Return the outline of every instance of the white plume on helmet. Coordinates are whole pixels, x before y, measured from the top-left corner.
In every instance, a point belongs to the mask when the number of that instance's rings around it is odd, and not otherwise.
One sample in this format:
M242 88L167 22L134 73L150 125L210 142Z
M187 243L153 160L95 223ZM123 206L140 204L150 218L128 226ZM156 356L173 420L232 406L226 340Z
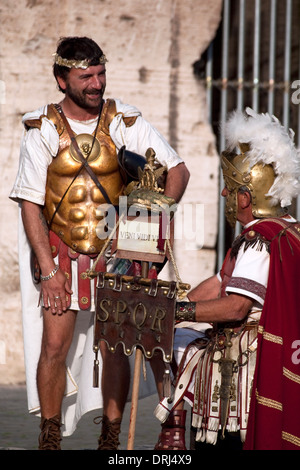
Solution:
M294 133L291 129L288 131L284 128L276 117L268 114L258 114L247 106L246 113L239 111L233 112L224 126L224 131L228 149L232 151L240 143L249 143L250 149L246 154L250 169L257 163L268 164L272 164L276 176L273 184L266 195L271 197L271 203L275 205L280 203L281 207L289 206L294 198L300 193L300 151L296 149L294 141Z

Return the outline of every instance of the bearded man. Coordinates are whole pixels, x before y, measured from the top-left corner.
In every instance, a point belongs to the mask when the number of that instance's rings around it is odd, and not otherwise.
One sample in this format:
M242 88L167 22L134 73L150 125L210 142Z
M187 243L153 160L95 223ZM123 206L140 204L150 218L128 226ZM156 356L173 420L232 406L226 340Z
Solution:
M41 412L40 449L60 449L61 425L64 425L64 435L72 434L81 415L90 410L103 407L103 424L98 449L117 449L123 411L128 393L130 374L128 359L119 347L115 354L110 354L102 341L101 350L103 359L102 382L103 401L98 390L92 389L92 346L91 339L92 315L95 309L93 281L86 278L86 272L102 249L105 239L101 205L109 203L115 208L125 189L117 157L118 151L124 146L131 152L144 156L148 148L153 149L160 164L167 167L164 196L172 203L179 201L185 190L190 175L183 161L153 126L146 121L135 107L127 105L116 99L104 99L107 60L101 49L92 39L84 37L69 37L60 39L55 56L53 70L59 89L65 95L59 104L50 104L22 117L25 131L22 141L18 175L10 197L19 203L21 208L20 233L20 264L26 369L30 412ZM31 252L34 253L40 273L40 283L34 284L28 274ZM156 364L153 368L159 393L161 389L162 367ZM109 256L106 252L107 260L95 269L106 270ZM39 298L42 307L37 307ZM78 154L78 146L83 157Z

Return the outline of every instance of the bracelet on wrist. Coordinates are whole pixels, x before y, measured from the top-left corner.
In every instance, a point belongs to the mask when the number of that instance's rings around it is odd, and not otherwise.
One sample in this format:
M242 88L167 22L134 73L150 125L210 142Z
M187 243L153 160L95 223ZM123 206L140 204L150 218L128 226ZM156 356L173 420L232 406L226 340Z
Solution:
M50 280L50 279L54 277L54 276L57 272L59 268L58 264L57 266L56 264L54 268L47 276L44 276L40 275L41 280L44 281Z
M178 322L186 321L195 322L196 304L196 302L177 302L176 304L175 317L175 322L180 323Z

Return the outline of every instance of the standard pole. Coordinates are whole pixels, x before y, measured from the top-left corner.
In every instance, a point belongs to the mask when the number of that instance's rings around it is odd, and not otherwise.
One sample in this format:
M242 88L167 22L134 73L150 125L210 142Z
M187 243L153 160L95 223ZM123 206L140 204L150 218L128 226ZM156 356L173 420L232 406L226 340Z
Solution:
M142 350L137 347L135 354L135 358L133 382L130 418L128 438L127 450L133 450L134 448L135 431L136 425L136 421L138 406L139 390L140 378L142 359ZM148 278L149 263L142 260L142 278Z
M133 384L132 397L131 406L130 421L129 426L128 441L127 450L133 450L134 448L135 431L136 425L136 421L138 406L139 389L140 377L141 366L142 360L142 352L140 348L136 348L134 369Z

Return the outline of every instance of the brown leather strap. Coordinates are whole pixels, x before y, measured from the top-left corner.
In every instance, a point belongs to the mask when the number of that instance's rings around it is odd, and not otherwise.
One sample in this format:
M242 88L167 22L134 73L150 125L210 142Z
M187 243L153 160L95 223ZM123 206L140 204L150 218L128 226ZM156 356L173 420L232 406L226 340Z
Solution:
M86 310L90 308L91 304L91 289L93 289L96 298L96 278L92 284L86 273L90 268L90 264L91 256L76 252L66 245L51 229L49 232L49 240L53 258L58 257L58 263L62 271L63 271L71 286L73 281L72 276L71 260L78 260L77 264L78 274L78 302L81 310ZM97 272L106 272L106 260L104 255L98 261L95 268ZM70 307L71 303L71 296L67 294L67 306Z
M68 246L64 243L61 240L61 243L59 247L59 257L58 259L60 268L65 275L68 280L70 284L71 287L72 283L72 277L71 260L69 256L68 255ZM71 303L71 299L70 295L66 295L67 301L67 306L70 307Z
M87 272L90 268L90 260L89 256L83 254L79 254L77 263L78 271L78 305L81 310L86 310L90 308L91 304L91 285L90 280L87 275Z

